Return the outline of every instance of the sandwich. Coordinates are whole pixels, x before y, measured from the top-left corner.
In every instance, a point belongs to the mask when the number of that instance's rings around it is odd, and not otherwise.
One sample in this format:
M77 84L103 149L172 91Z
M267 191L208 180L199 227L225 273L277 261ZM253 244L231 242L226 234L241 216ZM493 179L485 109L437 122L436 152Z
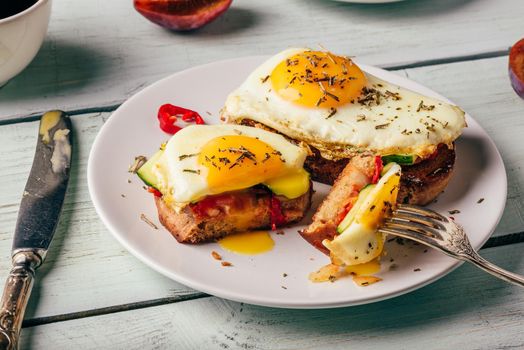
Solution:
M221 118L228 123L252 126L282 134L292 142L306 148L308 153L304 166L314 180L332 185L353 157L363 155L380 156L384 163L395 162L401 166L402 173L397 201L404 203L424 205L429 203L444 190L451 177L455 162L454 143L466 125L464 112L457 106L406 89L374 76L363 70L349 58L324 51L315 51L308 49L288 49L270 58L251 73L240 87L229 94L221 113Z
M401 168L398 164L392 162L384 165L380 156L355 156L350 160L333 185L328 195L321 204L314 215L312 223L300 233L309 243L330 256L333 263L338 266L349 266L367 263L377 258L382 254L385 236L378 231L385 218L389 216L396 205L400 186Z
M155 200L160 221L180 243L197 243L216 240L233 233L259 229L275 229L301 220L311 204L312 184L308 173L303 167L307 152L302 148L290 142L281 135L256 128L238 125L191 125L180 130L136 172L155 195Z

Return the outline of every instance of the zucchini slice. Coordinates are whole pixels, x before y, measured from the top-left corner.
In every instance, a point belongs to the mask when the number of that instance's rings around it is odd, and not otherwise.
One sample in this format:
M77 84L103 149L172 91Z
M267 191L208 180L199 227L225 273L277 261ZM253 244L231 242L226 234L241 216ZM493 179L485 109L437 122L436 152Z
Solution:
M360 191L357 200L353 206L350 210L346 215L337 228L337 233L342 233L353 221L357 212L360 207L364 202L367 196L376 185L372 184L368 184Z
M137 174L143 182L147 185L157 189L158 190L157 178L153 172L153 167L157 162L160 157L163 154L164 150L159 150L145 163L138 169Z
M392 162L396 163L400 165L411 165L413 164L415 160L415 156L411 155L400 155L394 154L392 155L382 156L382 160L384 164L387 164Z

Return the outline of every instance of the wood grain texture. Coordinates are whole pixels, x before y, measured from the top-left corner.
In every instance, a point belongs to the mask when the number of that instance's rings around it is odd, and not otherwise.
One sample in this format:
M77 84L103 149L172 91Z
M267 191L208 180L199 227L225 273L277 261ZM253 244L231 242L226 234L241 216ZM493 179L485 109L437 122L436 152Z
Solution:
M180 295L189 295L194 291L161 276L144 265L125 251L109 234L98 218L89 199L86 181L86 165L90 147L98 131L110 113L80 115L73 117L76 134L76 140L74 158L75 164L61 222L46 263L40 271L27 318L44 317ZM474 115L495 140L504 158L509 175L510 197L505 215L495 234L499 234L524 230L524 212L521 197L524 186L524 145L517 136L524 128L522 114L522 101L514 94L505 78L505 57L475 62L452 64L435 67L418 68L402 72L448 96ZM0 168L0 229L0 262L0 276L6 276L8 269L8 260L18 205L33 157L37 126L36 122L0 126L0 158L5 166ZM511 128L500 127L501 120L512 124Z
M347 308L320 310L288 310L252 306L223 300L213 297L156 307L27 328L22 331L22 349L53 349L74 347L78 349L112 348L117 349L300 349L453 349L520 349L524 347L524 334L521 329L524 316L524 295L521 288L499 281L469 265L464 266L436 283L406 295L378 303ZM524 260L521 254L524 244L489 249L483 255L496 263L524 274Z
M73 168L60 222L44 265L38 270L37 279L26 317L30 318L115 305L170 296L184 295L193 291L156 273L140 263L112 238L97 216L89 197L86 176L86 169L89 150L96 134L108 115L93 114L88 116L73 118L75 137L73 152ZM0 205L0 261L4 262L0 267L2 278L8 274L10 249L20 197L31 166L38 127L37 121L0 127L0 139L5 143L0 150L0 158L11 166L0 168L0 176L3 180L0 185L1 200Z
M503 157L508 177L508 196L504 215L497 229L498 234L522 231L524 224L524 169L522 162L524 151L521 147L524 128L524 103L512 89L507 76L507 57L498 58L413 69L405 70L408 77L425 85L441 93L453 101L474 117L485 129L494 141Z
M215 22L199 31L182 34L166 31L142 18L133 8L131 0L108 1L100 0L55 0L48 36L40 52L28 69L0 90L0 119L24 117L41 113L45 110L58 107L70 111L88 110L93 107L114 106L149 84L174 72L199 64L235 57L260 54L271 55L289 46L316 46L320 43L332 51L360 57L370 64L392 66L464 56L471 57L502 53L522 36L522 17L514 14L524 13L524 2L517 0L419 0L380 5L359 5L326 0L268 0L264 1L236 0L229 11Z

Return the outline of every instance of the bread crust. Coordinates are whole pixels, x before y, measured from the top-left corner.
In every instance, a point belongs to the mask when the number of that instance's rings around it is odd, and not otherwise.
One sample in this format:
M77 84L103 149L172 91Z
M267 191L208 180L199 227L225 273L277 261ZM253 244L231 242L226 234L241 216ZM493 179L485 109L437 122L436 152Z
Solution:
M434 156L413 165L401 165L402 169L401 184L397 201L400 203L407 203L417 205L425 205L431 202L445 189L451 178L453 171L456 157L454 147L449 147L445 145L439 145ZM310 155L305 159L304 167L311 175L312 180L326 184L333 185L348 163L349 159L328 160L322 157L320 151L308 144ZM262 124L249 119L244 119L239 122L244 125L262 128L274 132L278 132ZM297 142L291 139L289 141Z
M439 145L435 154L430 159L426 159L412 165L401 165L402 171L400 187L397 202L418 205L426 205L432 202L445 189L451 178L453 172L456 156L453 148L449 148L445 145ZM307 157L304 166L305 169L309 171L313 180L327 184L333 185L337 178L348 163L350 159L343 159L334 161L323 158L316 149L312 149L313 155Z
M332 240L337 233L337 227L347 212L346 208L353 205L363 187L370 183L375 169L374 156L356 156L351 159L342 171L332 186L328 195L321 204L314 215L311 223L307 228L300 232L301 236L318 249L327 254L330 253L322 243L324 239Z
M247 190L231 192L214 196L209 196L197 203L186 206L178 213L165 203L161 197L155 197L160 223L181 243L198 243L212 241L233 233L258 229L271 229L271 219L270 202L273 195L270 190L262 186L257 186ZM311 205L312 188L311 183L308 192L297 198L291 199L281 196L274 196L280 201L283 218L283 222L281 226L297 222L301 220Z
M425 205L431 203L439 194L443 192L452 177L456 156L455 150L444 145L439 145L434 157L412 165L406 166L402 166L402 175L400 181L400 185L397 202L421 205Z

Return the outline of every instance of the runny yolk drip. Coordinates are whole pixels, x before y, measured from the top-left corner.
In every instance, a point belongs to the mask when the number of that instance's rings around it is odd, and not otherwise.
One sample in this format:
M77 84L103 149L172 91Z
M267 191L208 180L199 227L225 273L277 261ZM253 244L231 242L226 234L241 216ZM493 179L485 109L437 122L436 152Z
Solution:
M368 262L362 264L347 266L345 268L346 272L359 276L366 276L371 275L380 271L380 262L379 257L376 258Z
M284 160L281 153L277 151L267 144L255 138L239 135L231 135L214 138L204 145L198 157L198 163L206 169L207 182L210 189L215 193L217 193L248 188L280 175L285 171Z
M224 237L218 241L219 245L223 248L234 253L246 255L257 255L271 250L274 246L274 242L273 240L267 231L254 231L250 232L240 233Z
M270 76L273 88L282 98L306 107L334 108L356 100L360 95L362 90L366 84L366 78L363 72L347 57L333 55L329 52L313 51L305 51L292 56L281 62L275 67Z
M322 267L317 271L313 272L309 275L309 279L313 282L333 282L343 277L352 276L353 281L360 286L366 286L380 281L382 279L372 275L380 271L380 258L378 257L366 263L348 266L340 266L337 264L332 263Z

